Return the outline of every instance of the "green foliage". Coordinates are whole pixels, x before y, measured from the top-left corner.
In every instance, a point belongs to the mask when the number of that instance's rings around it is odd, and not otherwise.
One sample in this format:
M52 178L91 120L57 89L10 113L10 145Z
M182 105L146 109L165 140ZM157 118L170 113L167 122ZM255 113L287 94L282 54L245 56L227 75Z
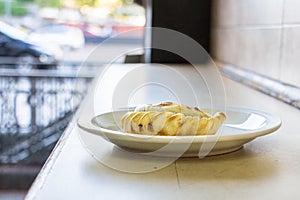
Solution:
M12 1L11 4L11 14L14 16L20 16L18 17L25 16L27 14L27 10L24 5L25 4L21 2L23 1L18 0L20 1ZM0 15L4 15L5 13L5 3L4 1L0 1Z
M35 3L41 7L46 7L61 8L62 6L60 0L34 0Z
M92 7L96 5L97 1L98 0L74 0L77 4L82 6L85 5L92 6Z

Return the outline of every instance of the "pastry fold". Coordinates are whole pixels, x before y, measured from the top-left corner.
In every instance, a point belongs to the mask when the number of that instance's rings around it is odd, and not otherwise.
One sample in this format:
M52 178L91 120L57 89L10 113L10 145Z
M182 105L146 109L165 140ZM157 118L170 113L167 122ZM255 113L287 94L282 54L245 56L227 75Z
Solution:
M215 113L213 116L200 110L199 108L192 108L185 105L175 104L170 102L158 104L142 106L138 107L135 111L131 112L127 112L121 119L122 128L125 132L132 133L140 134L157 135L165 135L169 136L180 135L212 135L216 133L222 124L226 119L225 113L219 112Z

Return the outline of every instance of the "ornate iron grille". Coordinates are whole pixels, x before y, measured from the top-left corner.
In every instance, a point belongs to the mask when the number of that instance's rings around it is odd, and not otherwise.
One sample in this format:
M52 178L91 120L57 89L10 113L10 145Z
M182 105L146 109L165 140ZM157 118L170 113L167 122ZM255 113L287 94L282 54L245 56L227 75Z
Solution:
M0 164L43 164L50 152L70 121L75 110L76 110L87 91L88 86L93 76L89 75L78 77L74 71L44 70L37 70L23 71L12 69L0 69ZM75 87L75 84L80 85L80 87Z

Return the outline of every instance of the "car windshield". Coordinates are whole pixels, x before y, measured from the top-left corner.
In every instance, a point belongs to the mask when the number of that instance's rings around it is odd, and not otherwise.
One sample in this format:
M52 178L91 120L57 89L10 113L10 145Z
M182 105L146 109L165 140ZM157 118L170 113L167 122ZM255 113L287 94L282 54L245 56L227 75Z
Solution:
M28 38L27 34L16 28L4 23L0 21L0 31L10 37L14 39L23 40L27 40Z

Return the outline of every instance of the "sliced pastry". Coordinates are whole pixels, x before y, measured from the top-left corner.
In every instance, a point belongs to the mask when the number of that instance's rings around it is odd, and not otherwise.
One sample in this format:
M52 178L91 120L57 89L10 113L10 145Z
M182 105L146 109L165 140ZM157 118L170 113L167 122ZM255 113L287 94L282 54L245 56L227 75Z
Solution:
M121 119L122 128L125 132L132 133L140 134L157 135L165 135L169 136L180 135L211 135L216 133L226 118L225 114L221 112L217 112L212 116L209 114L202 111L198 108L192 108L188 106L169 102L159 104L142 106L138 107L135 111L131 112L127 112Z

